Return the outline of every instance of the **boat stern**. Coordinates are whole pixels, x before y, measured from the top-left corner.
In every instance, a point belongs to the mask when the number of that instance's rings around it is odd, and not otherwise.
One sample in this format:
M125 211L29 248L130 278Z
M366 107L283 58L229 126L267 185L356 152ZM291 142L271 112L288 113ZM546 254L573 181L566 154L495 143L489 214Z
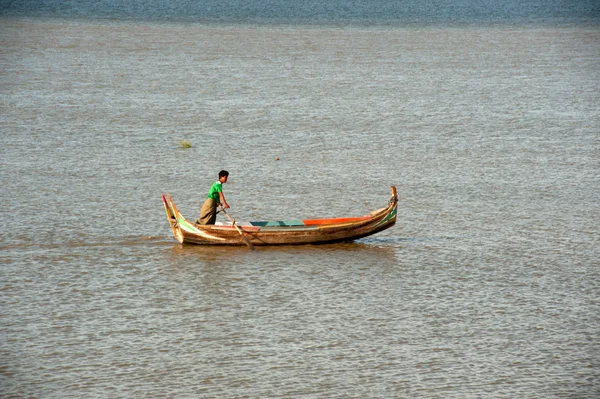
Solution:
M179 243L183 243L184 239L182 232L179 225L178 218L178 213L176 208L172 201L172 200L169 194L162 194L162 198L168 220L174 236Z

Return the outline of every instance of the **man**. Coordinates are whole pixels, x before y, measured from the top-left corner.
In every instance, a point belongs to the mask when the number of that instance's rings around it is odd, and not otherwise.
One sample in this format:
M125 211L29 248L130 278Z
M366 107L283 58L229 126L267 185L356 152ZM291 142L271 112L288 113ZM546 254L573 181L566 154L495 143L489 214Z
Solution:
M217 207L221 206L225 209L231 208L230 207L225 199L222 189L222 185L227 182L229 173L225 170L219 171L219 180L212 185L210 189L207 197L200 211L200 216L196 222L198 225L210 225L215 224L217 212Z

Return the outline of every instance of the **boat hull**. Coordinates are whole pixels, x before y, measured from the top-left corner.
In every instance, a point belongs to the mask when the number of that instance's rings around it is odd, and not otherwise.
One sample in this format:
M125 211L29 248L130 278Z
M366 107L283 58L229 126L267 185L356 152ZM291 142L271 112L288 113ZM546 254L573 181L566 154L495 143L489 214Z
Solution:
M362 217L346 218L336 218L301 220L286 221L252 222L248 225L237 225L241 232L254 246L271 245L291 245L326 244L351 241L375 234L391 227L396 224L397 204L396 188L391 186L392 196L387 206ZM247 245L244 239L234 225L230 224L206 225L198 225L187 220L179 213L169 194L163 194L163 201L167 215L174 236L181 244L212 245Z

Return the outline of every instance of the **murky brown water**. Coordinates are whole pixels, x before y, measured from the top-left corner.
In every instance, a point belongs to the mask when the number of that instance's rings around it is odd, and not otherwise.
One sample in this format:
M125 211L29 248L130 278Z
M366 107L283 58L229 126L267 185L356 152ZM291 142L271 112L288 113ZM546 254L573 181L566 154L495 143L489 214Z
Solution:
M215 27L191 25L18 21L0 23L0 190L3 201L0 259L2 274L0 290L0 392L3 397L284 397L539 398L592 397L598 394L600 141L600 31L590 28L465 28L363 29ZM223 167L232 173L225 190L233 216L248 219L361 215L386 204L392 183L401 192L397 227L354 244L317 247L262 248L252 253L243 248L180 247L170 235L159 193L170 192L183 214L194 220L210 184ZM179 140L188 140L194 147L180 150Z

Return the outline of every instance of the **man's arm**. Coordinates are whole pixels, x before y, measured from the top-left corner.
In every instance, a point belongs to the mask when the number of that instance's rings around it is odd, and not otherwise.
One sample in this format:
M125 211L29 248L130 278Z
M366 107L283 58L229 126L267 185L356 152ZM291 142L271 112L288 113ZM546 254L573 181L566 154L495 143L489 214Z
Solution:
M227 203L224 196L223 191L219 192L220 200L221 204L225 210L226 209L230 208L230 207Z

